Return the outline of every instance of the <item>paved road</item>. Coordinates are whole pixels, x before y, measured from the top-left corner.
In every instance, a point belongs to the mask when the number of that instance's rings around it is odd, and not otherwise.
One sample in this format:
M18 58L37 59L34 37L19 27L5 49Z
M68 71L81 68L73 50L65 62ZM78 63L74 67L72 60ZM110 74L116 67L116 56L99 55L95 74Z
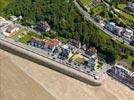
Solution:
M92 22L94 24L100 29L106 33L114 39L112 40L117 40L121 42L123 42L123 39L121 38L120 38L109 31L102 26L98 23L94 21L94 20L90 15L90 14L83 9L77 2L78 1L74 0L74 2L77 7L85 17L86 18ZM133 46L129 45L129 42L125 40L124 41L124 43L128 46L132 48L134 48Z

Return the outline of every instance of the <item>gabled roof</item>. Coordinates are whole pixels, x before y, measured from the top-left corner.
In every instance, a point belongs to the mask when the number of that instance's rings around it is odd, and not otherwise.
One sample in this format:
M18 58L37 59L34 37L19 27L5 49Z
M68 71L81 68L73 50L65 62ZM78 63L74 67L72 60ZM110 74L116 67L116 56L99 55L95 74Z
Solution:
M124 35L125 34L126 35L133 36L134 35L133 31L129 29L125 29Z
M53 39L49 41L46 41L44 42L45 46L49 47L53 47L57 46L61 44L61 43L62 42L57 39Z
M94 47L89 47L91 48L87 49L87 51L95 53L97 53L97 49Z
M17 27L10 25L9 25L6 30L6 32L11 33L11 31L15 29Z

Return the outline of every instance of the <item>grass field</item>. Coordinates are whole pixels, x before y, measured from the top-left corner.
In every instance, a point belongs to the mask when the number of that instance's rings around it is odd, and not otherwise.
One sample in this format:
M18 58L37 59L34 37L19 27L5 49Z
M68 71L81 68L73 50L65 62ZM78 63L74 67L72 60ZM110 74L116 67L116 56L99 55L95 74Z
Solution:
M92 13L96 15L103 11L104 9L105 8L103 4L101 4L97 6L91 9L91 11L94 12Z
M128 58L129 61L134 62L134 57L129 55Z
M10 3L14 1L15 0L0 0L0 9L4 8L6 6Z
M125 23L133 28L134 28L134 16L126 13L122 11L118 14L120 14L120 17Z
M126 18L130 20L133 20L134 22L134 16L131 15L126 13L127 12L123 12L123 10L128 6L125 4L118 4L118 8L122 10L120 14Z
M80 0L83 5L86 6L92 3L93 0Z
M21 43L25 43L26 45L27 41L28 41L33 37L29 34L26 34L28 35L23 36L20 40Z
M124 10L125 7L126 9L127 5L125 4L118 4L118 6L117 7L122 10Z
M119 13L127 19L132 20L134 21L134 16L131 15L124 12Z
M125 13L125 8L128 6L125 4L118 4L117 8L120 10L119 14L121 19L128 25L132 27L133 29L134 27L134 16L126 12Z
M91 14L96 16L99 15L104 19L105 19L109 20L110 18L110 16L108 14L109 11L108 10L106 6L107 5L101 4L99 5L97 5L97 6L90 9L90 12Z

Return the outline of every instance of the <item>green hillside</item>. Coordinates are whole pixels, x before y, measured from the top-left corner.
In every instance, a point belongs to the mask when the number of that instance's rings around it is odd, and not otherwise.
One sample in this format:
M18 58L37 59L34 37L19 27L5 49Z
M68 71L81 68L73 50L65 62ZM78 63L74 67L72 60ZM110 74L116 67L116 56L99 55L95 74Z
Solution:
M83 5L86 6L92 3L93 0L80 0Z
M15 0L0 0L0 9L4 8L5 7L10 3L14 1Z

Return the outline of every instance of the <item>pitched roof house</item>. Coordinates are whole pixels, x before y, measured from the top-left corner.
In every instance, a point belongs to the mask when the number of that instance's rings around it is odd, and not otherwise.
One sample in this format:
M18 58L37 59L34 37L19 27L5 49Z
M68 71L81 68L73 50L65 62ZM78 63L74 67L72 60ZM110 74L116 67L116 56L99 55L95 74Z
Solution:
M38 25L38 28L41 33L50 31L51 29L50 25L46 22L48 21L40 21Z
M125 68L121 65L117 65L117 64L113 67L112 67L111 71L115 77L119 79L119 80L128 84L128 85L133 87L134 89L134 72L130 72L129 70Z
M127 8L129 11L134 12L134 3L130 3Z
M105 28L111 32L119 36L122 36L122 33L124 28L122 27L117 26L116 23L112 22L110 22L106 24Z
M130 42L131 41L134 39L134 32L133 31L129 29L125 29L123 34L123 38L126 40Z
M61 45L61 41L60 41L57 39L52 39L49 41L45 41L44 44L46 47L51 48L51 49L60 45Z

